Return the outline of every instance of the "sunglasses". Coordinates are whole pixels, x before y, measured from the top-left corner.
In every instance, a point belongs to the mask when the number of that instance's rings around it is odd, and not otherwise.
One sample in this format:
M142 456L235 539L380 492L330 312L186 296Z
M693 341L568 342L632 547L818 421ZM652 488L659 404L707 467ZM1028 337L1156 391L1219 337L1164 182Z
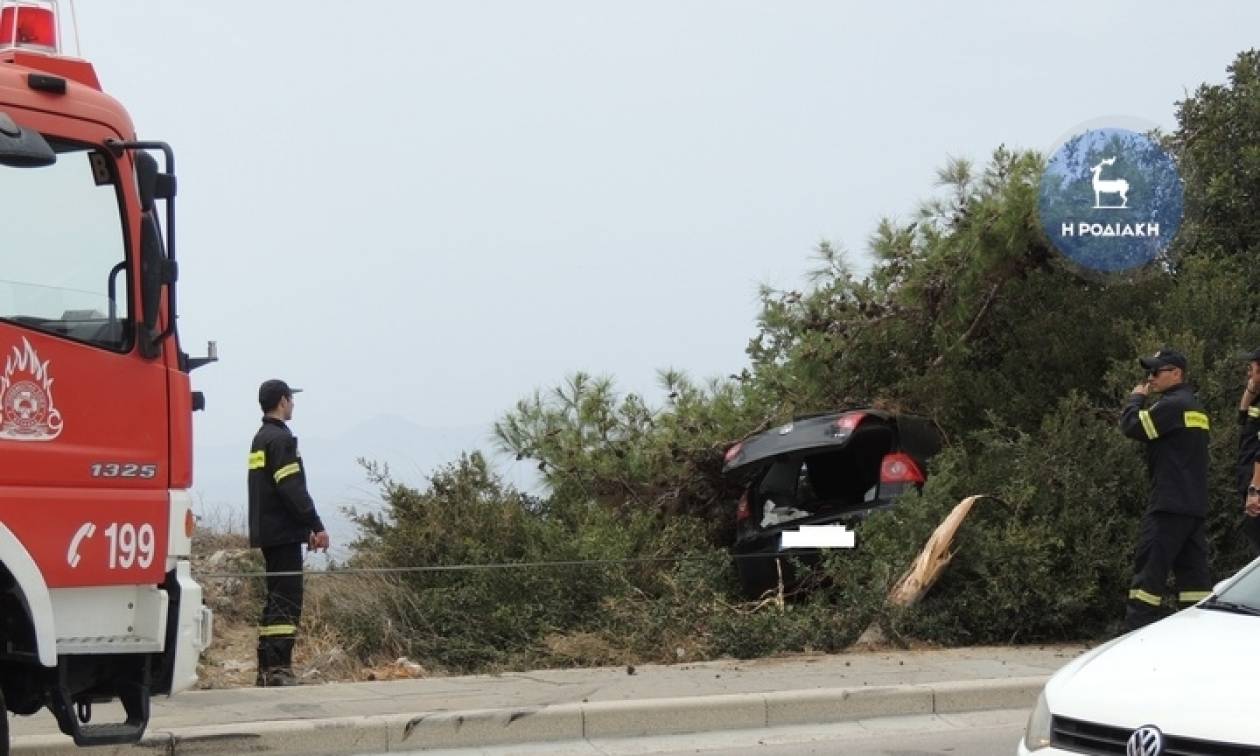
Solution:
M1177 369L1172 366L1165 366L1148 372L1147 377L1152 378L1162 373Z

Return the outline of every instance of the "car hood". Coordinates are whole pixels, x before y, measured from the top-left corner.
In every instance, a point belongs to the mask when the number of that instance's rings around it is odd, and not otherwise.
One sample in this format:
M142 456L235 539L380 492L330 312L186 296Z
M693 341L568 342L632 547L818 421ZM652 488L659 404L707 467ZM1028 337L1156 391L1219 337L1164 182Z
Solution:
M1067 665L1047 683L1046 698L1053 715L1132 730L1150 724L1170 735L1252 745L1260 744L1260 719L1256 715L1255 691L1260 674L1260 618L1192 607L1099 648Z

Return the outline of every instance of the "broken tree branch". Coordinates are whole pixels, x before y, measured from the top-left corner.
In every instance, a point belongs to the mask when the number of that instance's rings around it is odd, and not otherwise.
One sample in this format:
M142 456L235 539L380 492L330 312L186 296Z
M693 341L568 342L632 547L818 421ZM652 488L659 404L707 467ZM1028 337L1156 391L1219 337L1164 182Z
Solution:
M977 501L995 496L975 495L966 498L953 508L931 535L916 558L890 591L886 603L891 606L902 608L914 605L926 594L937 581L954 555L952 547L957 532ZM860 645L871 645L885 642L886 638L876 620L865 630L856 643Z

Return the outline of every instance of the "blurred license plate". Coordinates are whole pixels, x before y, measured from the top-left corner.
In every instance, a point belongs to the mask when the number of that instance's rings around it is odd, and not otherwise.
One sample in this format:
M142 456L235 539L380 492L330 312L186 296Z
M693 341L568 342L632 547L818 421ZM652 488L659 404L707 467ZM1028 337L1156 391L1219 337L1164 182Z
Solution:
M780 550L807 548L852 548L856 545L854 532L839 524L832 525L802 526L797 531L783 531L781 535Z

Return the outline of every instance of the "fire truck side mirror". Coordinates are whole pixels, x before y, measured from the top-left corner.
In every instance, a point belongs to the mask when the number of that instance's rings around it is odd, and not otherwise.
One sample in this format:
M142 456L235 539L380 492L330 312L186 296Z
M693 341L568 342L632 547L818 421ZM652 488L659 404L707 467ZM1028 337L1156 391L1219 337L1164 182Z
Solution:
M135 156L137 188L139 196L141 211L145 213L152 211L156 200L156 177L158 173L157 161L149 154L143 151L136 151Z
M0 164L12 167L42 167L54 164L58 160L55 152L38 132L18 126L7 113L0 112Z
M137 186L142 212L150 212L154 209L156 201L160 199L164 200L173 198L176 193L176 181L173 175L159 172L156 159L146 151L139 150L135 152Z
M145 357L153 358L160 354L158 329L162 287L167 282L166 265L167 261L163 253L161 237L156 220L152 215L147 214L141 218L140 273L142 316L142 336L140 342L141 351Z
M142 317L139 343L142 354L150 360L162 354L162 342L175 332L176 304L175 284L178 276L174 242L174 200L176 189L173 151L165 142L106 140L106 146L119 159L130 150L134 156L138 197L141 211L140 225L139 276ZM164 244L155 206L158 199L166 200L166 238ZM156 161L147 151L161 149L166 157L166 172L159 171ZM160 313L164 286L167 293L167 321L162 329Z

